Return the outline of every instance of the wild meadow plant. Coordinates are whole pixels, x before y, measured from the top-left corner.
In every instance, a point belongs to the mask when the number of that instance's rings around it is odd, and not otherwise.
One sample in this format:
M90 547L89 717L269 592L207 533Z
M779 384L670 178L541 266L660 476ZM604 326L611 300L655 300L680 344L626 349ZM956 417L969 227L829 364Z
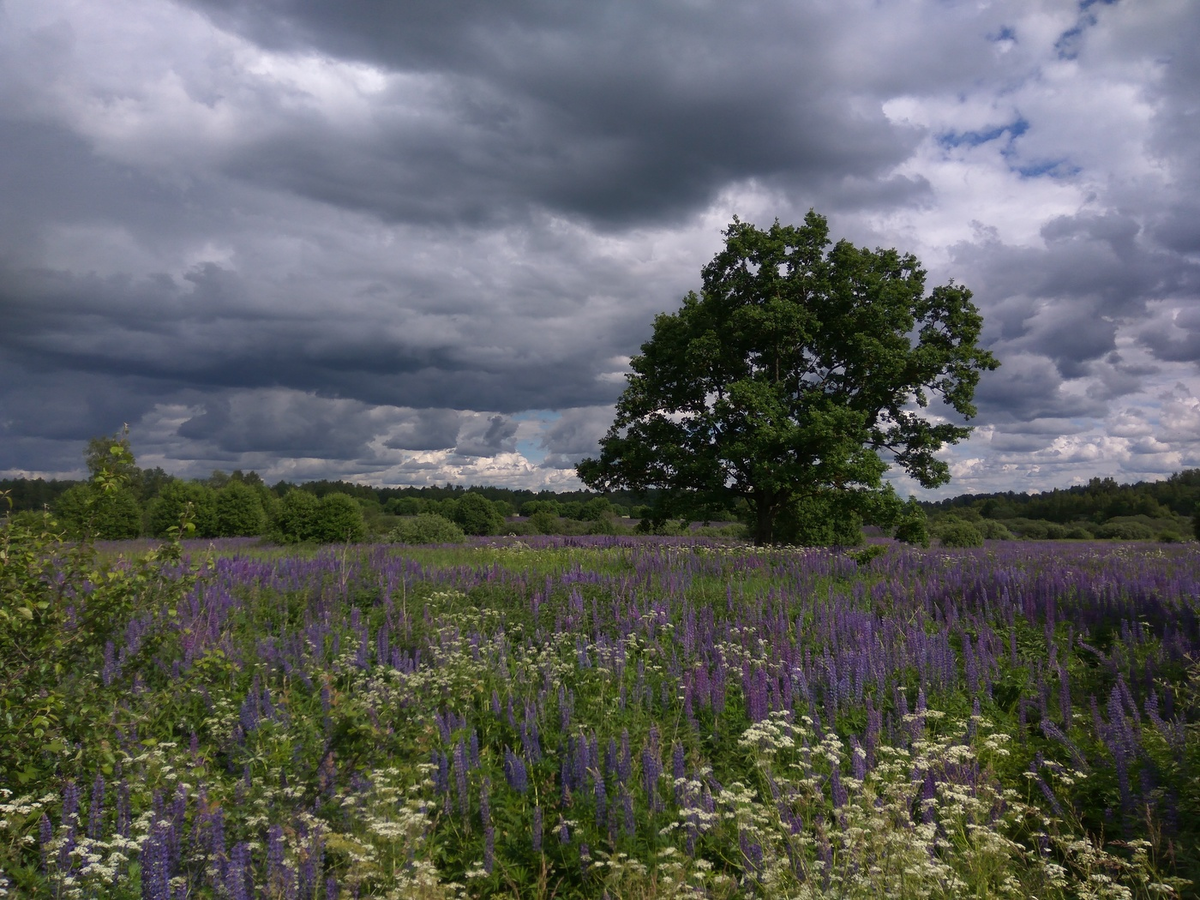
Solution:
M893 546L871 553L755 549L702 539L597 537L486 539L450 548L350 547L282 553L245 546L182 545L178 560L107 557L82 585L57 554L30 568L49 599L44 624L62 644L57 666L2 675L54 713L6 743L0 794L0 896L62 898L605 897L1107 897L1195 896L1200 820L1197 660L1200 656L1200 556L1194 547L998 544L980 550L920 551ZM144 574L93 634L78 632L90 598L103 593L111 572Z

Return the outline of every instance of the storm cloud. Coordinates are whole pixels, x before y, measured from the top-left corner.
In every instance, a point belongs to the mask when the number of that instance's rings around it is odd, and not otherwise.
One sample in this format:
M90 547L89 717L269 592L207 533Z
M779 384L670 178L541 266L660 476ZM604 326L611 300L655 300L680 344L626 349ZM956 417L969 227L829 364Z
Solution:
M881 3L519 3L201 0L5 0L0 18L0 475L79 473L84 441L128 423L139 462L191 477L219 468L255 469L269 479L348 478L379 484L481 483L574 488L573 464L593 452L655 314L678 307L734 215L761 224L799 221L810 207L829 216L835 237L917 253L935 284L953 279L971 288L985 318L985 341L1003 365L980 382L975 437L944 452L956 478L943 492L1049 488L1107 475L1135 481L1200 463L1200 163L1195 98L1200 95L1200 11L1188 2Z

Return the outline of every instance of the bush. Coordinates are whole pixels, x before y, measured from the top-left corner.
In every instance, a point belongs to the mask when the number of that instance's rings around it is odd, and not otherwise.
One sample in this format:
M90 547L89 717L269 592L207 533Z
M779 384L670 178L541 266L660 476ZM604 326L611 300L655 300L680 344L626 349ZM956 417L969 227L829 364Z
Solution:
M272 537L282 543L297 543L317 540L320 501L313 494L294 488L284 496L277 507L272 525Z
M459 543L465 539L465 534L457 524L442 516L434 514L423 514L405 521L390 534L390 541L411 544Z
M942 547L957 548L969 548L982 547L984 542L983 534L973 525L964 521L957 521L941 529L938 534Z
M914 497L910 497L899 514L895 534L896 540L916 546L928 547L930 543L930 533L927 518L924 511Z
M504 525L504 519L493 504L483 495L473 492L468 492L459 499L451 519L462 529L465 534L479 536L500 534Z
M778 514L774 533L782 543L803 546L856 546L863 543L862 520L857 511L851 508L844 497L834 495L807 497L796 501Z
M547 535L560 533L560 519L555 513L548 509L543 508L536 511L530 516L528 523L535 531L535 533Z
M330 493L321 498L318 504L314 538L320 543L333 543L360 542L364 539L366 531L362 510L355 499L344 493Z
M423 510L423 503L419 498L411 497L401 497L389 499L384 508L384 512L389 515L400 516L418 516Z
M1148 526L1138 522L1128 521L1117 522L1109 521L1099 527L1096 532L1096 537L1100 539L1113 540L1151 540L1155 535L1154 531Z
M174 480L163 486L158 496L151 502L147 519L147 529L152 536L161 537L168 535L171 529L179 525L181 517L190 504L195 529L193 534L197 537L218 537L216 517L216 493L202 482Z
M104 492L92 484L83 484L67 489L56 504L58 517L67 534L76 539L87 538L106 540L121 540L137 538L141 532L142 511L131 490L126 487ZM177 517L174 524L180 524Z
M982 520L974 526L979 529L986 540L1014 540L1014 535L1003 523L996 520Z
M267 525L267 516L263 507L261 495L256 489L240 481L231 481L215 493L215 537L251 536L262 534Z
M524 503L520 508L520 515L527 517L532 517L538 513L544 511L548 512L557 517L560 512L560 506L557 500L532 500Z

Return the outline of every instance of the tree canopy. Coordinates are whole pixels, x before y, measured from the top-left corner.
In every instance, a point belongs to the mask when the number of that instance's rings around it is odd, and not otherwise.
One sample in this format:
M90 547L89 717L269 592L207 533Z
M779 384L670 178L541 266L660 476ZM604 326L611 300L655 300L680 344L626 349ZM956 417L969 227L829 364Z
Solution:
M657 316L651 338L631 362L631 372L598 457L582 461L576 470L585 484L597 490L662 488L663 512L746 503L757 544L784 539L780 529L802 507L866 508L878 504L884 471L894 462L927 488L949 481L948 466L934 455L943 446L965 439L971 428L927 412L932 399L965 420L974 415L973 396L981 371L999 365L992 355L978 346L983 321L966 288L952 282L925 292L925 272L912 254L859 248L847 241L831 242L826 219L810 211L802 227L774 225L765 231L735 218L725 233L725 248L703 269L701 294L689 293L678 312Z

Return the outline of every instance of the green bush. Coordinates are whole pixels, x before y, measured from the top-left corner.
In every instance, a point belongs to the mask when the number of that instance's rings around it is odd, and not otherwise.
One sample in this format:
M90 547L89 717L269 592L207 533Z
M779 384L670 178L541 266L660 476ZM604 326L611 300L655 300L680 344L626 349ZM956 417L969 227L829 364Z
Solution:
M360 542L364 539L366 531L362 509L355 499L344 493L330 493L321 498L318 504L314 538L320 543L333 543Z
M542 508L535 511L529 518L528 523L535 531L535 533L547 535L559 533L561 521L557 514L547 508Z
M69 536L76 539L124 540L138 537L141 532L142 511L132 491L124 486L111 490L102 490L92 483L77 485L69 489L59 498L56 509L59 522ZM176 517L175 526L180 523Z
M928 547L930 543L930 534L928 522L925 512L914 497L910 497L899 514L895 532L895 537L898 541L920 547Z
M208 486L200 482L180 480L176 479L164 485L156 498L151 502L147 518L147 529L152 536L159 537L167 536L171 529L179 525L180 519L189 506L197 537L217 537L216 510L216 493Z
M499 534L504 526L504 520L490 500L482 495L474 492L468 492L459 499L451 519L462 529L465 534L478 536Z
M983 547L984 537L980 530L970 523L963 521L957 521L939 530L938 537L943 547L958 548L968 548Z
M1149 526L1133 521L1123 521L1117 522L1109 521L1099 527L1096 531L1096 538L1110 540L1150 540L1156 535Z
M775 533L781 543L802 546L856 546L863 543L862 520L858 512L849 506L850 498L836 495L807 497L797 500L780 512L776 520Z
M456 523L439 515L426 513L405 521L393 531L390 537L391 541L410 544L425 544L458 543L465 539L465 533Z
M277 506L272 524L272 537L282 543L298 543L318 540L318 521L320 501L313 494L294 488L284 496Z
M985 519L977 523L975 527L979 529L986 540L1013 540L1014 536L1010 530L1001 522L996 520L989 520Z
M267 526L267 517L259 491L241 481L231 481L216 492L214 517L216 537L247 536L261 535Z

